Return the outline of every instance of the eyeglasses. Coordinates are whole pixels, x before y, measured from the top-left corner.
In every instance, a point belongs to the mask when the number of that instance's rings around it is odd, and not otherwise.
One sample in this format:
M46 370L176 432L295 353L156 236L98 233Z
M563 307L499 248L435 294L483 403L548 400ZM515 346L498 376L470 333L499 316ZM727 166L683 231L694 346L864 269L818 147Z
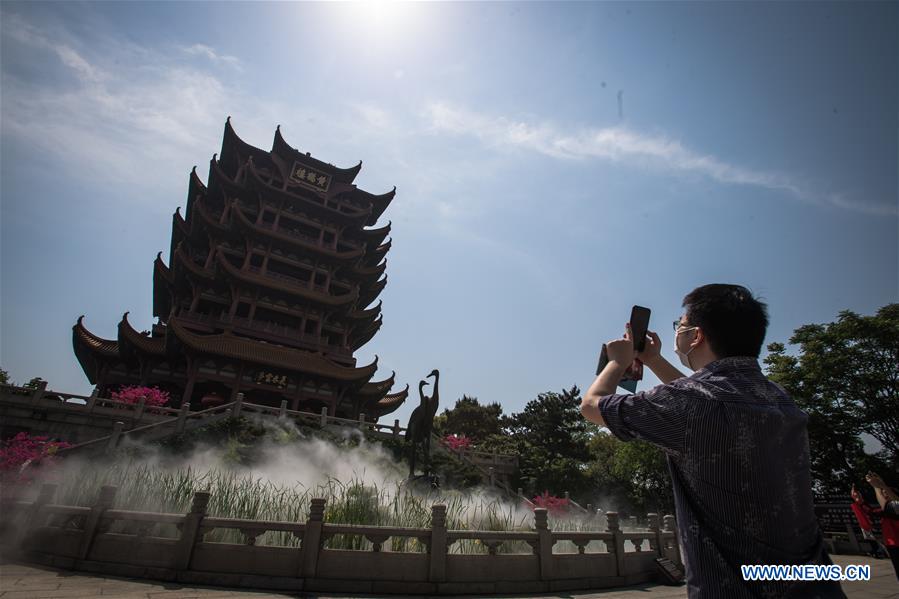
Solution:
M687 325L683 323L678 319L673 322L673 328L676 334L677 333L685 331L692 330L699 327Z

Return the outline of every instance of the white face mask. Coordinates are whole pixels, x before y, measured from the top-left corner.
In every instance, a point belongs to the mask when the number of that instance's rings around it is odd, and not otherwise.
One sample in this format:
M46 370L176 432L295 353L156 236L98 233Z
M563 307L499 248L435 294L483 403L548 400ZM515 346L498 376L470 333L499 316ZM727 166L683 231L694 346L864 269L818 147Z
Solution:
M677 343L677 339L680 334L687 331L694 330L699 327L687 327L677 331L675 338L675 352L684 366L690 370L694 370L690 363L689 354L696 348L694 347L690 348L690 350L686 352L682 352L678 347Z

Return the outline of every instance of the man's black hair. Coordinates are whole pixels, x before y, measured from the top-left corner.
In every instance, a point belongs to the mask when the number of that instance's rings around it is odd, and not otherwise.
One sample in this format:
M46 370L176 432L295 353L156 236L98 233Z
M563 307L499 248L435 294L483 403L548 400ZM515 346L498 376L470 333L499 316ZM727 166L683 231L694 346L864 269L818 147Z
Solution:
M683 306L686 310L686 320L689 325L700 327L707 338L711 349L720 358L735 356L746 356L759 357L768 324L767 305L756 299L748 289L742 286L726 284L709 284L694 289L683 299Z

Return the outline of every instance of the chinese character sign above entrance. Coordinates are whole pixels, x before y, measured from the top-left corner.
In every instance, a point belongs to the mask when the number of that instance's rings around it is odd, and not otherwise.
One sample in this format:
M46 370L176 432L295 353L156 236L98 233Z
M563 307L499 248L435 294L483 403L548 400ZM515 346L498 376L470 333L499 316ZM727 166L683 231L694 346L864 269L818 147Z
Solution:
M290 179L294 182L309 186L318 191L327 191L330 184L330 176L300 163L295 161L291 170Z

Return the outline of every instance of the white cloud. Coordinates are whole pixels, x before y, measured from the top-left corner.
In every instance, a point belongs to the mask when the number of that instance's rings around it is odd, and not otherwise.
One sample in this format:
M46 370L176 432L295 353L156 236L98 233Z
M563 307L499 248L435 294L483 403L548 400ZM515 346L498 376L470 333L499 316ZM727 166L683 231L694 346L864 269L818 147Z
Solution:
M473 135L486 145L492 147L514 147L537 152L558 159L597 159L659 167L700 174L721 183L751 185L782 191L797 199L875 215L899 215L899 207L851 201L839 194L817 194L784 174L754 170L730 164L711 155L704 155L685 147L678 141L658 136L647 136L620 126L597 129L584 129L567 134L551 124L532 124L503 117L476 113L438 101L427 106L424 111L424 117L431 131L461 135Z
M32 64L39 65L54 56L74 77L74 81L57 80L50 86L35 77L4 69L2 135L14 141L13 147L35 144L84 177L117 184L132 185L133 201L150 200L159 192L172 193L183 187L190 165L203 162L214 151L224 119L230 112L236 94L211 73L185 65L178 58L131 45L121 40L101 40L93 54L77 49L80 45L63 30L41 30L13 15L2 27L3 36L17 43L16 50ZM40 51L50 51L49 55L42 57Z
M214 63L221 63L242 71L241 61L235 56L218 54L214 49L206 45L197 43L191 46L182 48L185 53L192 55L205 57Z

